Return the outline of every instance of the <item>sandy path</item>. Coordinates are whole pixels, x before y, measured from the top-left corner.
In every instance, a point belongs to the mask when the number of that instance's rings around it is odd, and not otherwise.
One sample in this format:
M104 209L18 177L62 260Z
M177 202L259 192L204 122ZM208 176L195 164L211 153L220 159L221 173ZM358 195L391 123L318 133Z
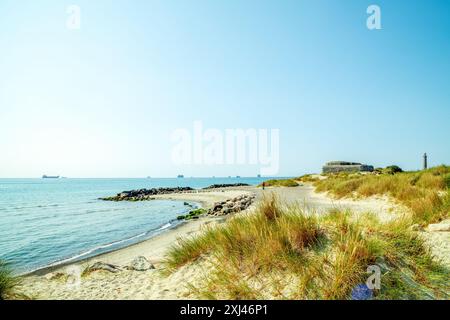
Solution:
M314 213L321 214L325 213L331 209L350 210L355 213L365 213L370 212L376 214L380 219L384 221L396 218L405 212L405 208L392 202L386 197L375 197L356 199L351 199L347 198L341 199L334 199L325 193L317 193L312 185L306 184L298 187L288 188L266 188L265 192L258 188L252 188L251 191L257 193L257 199L261 199L266 194L275 193L281 200L284 203L290 204L297 203L308 213Z

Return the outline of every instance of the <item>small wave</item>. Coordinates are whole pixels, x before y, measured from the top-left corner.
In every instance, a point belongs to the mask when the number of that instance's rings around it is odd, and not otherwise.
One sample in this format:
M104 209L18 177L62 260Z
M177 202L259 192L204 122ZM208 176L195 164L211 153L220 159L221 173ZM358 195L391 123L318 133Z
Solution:
M174 222L170 222L163 225L158 228L150 230L128 238L116 241L106 244L97 246L88 250L84 251L69 258L64 259L56 261L43 267L44 268L53 267L73 262L87 258L91 256L94 256L97 251L99 254L108 252L108 250L102 251L104 252L98 252L100 251L105 249L125 243L130 242L136 239L141 238L148 236L155 236L170 228L175 226L177 224ZM43 269L40 268L36 270Z
M91 254L102 249L104 249L127 242L146 235L147 233L148 232L144 232L135 236L125 239L117 241L107 244L98 246L91 249L85 251L69 258L58 261L47 266L51 267L70 262L77 260L83 257Z
M50 204L46 205L39 205L35 207L40 208L54 207L58 207L58 204ZM34 207L30 207L28 208L32 208ZM24 208L26 208L25 206Z
M28 206L17 206L12 208L15 210L29 209L38 208L42 208L53 207L57 207L60 205L58 204L47 204L49 205L44 205Z
M109 208L107 209L93 209L95 210L89 209L84 212L88 214L93 213L98 213L111 212L122 211L129 210L126 208Z
M163 230L164 230L171 227L173 225L170 223L168 223L162 226L158 229L157 228L158 231Z

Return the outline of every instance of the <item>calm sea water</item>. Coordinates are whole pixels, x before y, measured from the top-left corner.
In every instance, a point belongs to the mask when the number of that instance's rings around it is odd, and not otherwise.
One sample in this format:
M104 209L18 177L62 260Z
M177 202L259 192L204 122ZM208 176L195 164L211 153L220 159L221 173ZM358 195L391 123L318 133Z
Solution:
M78 260L117 249L147 239L176 225L176 217L190 210L182 201L114 202L101 201L97 198L114 195L120 191L144 188L186 186L200 188L219 183L245 183L256 185L266 179L258 178L189 178L187 179L13 179L0 179L0 258L12 263L17 273L24 273L54 264Z

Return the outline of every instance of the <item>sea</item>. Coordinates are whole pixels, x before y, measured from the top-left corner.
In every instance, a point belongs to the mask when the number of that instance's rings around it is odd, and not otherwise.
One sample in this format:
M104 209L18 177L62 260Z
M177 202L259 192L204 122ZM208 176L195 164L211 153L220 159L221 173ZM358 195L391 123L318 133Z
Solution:
M122 248L148 239L177 226L181 222L176 219L179 215L185 214L193 208L186 205L184 201L159 200L140 202L111 202L98 200L102 197L112 196L122 191L145 188L180 187L204 188L213 184L223 184L246 183L252 185L260 184L269 178L181 178L113 179L0 179L0 260L10 263L16 274L25 274L43 268L65 263L73 262ZM194 207L200 206L196 203L189 203Z

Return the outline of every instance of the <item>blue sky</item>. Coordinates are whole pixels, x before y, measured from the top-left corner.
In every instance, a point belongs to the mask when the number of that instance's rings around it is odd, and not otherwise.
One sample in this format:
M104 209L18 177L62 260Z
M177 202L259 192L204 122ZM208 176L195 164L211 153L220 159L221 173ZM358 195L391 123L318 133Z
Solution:
M193 121L200 120L205 127L222 130L230 128L280 129L280 176L286 176L319 171L324 162L332 160L350 160L381 166L396 164L406 169L420 169L422 153L428 152L431 166L450 162L450 36L450 1L366 1L362 0L256 1L169 0L155 1L49 1L0 0L0 177L36 177L45 173L76 177L168 177L183 173L189 176L255 175L259 169L253 165L193 165L175 166L171 161L171 133L178 128L192 129ZM367 6L379 4L382 15L382 30L367 30ZM81 30L68 30L66 7L76 3L81 9Z

